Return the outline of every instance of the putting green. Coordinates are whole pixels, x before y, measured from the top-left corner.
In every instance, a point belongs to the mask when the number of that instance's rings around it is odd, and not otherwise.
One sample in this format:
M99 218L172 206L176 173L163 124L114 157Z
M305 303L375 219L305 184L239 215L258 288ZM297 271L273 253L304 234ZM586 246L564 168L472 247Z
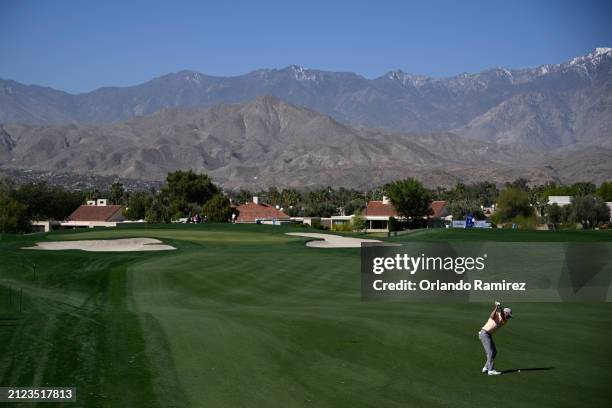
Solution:
M37 237L0 239L0 385L35 385L76 386L80 406L98 406L315 407L496 406L500 407L585 406L606 406L609 400L608 385L612 379L611 304L513 304L516 319L494 336L499 350L496 366L501 370L522 369L496 378L480 375L484 356L476 333L491 310L489 304L398 304L360 302L359 249L319 249L303 246L307 239L283 235L296 229L261 226L225 225L189 225L57 233ZM156 238L176 247L177 251L146 253L84 253L77 251L54 253L18 250L36 240L127 238L132 237ZM391 240L421 239L426 240L611 240L608 232L581 235L577 232L545 234L503 231L454 232L435 230L398 237Z

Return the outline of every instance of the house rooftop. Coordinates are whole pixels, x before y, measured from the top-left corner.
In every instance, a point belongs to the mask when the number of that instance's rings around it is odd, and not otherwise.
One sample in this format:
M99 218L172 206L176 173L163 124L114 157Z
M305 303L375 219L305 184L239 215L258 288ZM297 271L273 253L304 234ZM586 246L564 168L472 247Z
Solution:
M370 216L397 217L398 215L394 207L390 202L380 201L369 201L366 208L365 213L366 216Z
M394 207L389 200L384 200L382 201L368 201L366 209L364 216L380 217L399 217ZM446 201L433 201L430 206L433 211L432 215L429 216L432 218L441 218L447 215L446 206Z
M98 221L103 222L110 221L116 214L122 210L122 206L118 205L81 205L69 216L68 221Z
M237 207L239 212L237 222L255 222L258 220L270 220L274 219L281 220L290 219L290 217L282 211L272 206L265 204L260 204L252 202L248 202Z

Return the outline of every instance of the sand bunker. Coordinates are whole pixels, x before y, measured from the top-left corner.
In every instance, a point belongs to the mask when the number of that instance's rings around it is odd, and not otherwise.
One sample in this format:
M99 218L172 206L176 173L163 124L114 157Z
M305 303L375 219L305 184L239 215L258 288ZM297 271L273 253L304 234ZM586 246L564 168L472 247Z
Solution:
M149 238L128 238L126 239L102 240L63 241L59 242L38 242L36 246L23 248L24 249L52 250L80 250L92 252L118 252L141 251L151 251L174 250L177 249L169 245L164 245L160 240Z
M380 242L382 241L371 239L363 239L318 233L299 233L287 233L287 235L305 237L314 238L318 239L306 243L307 246L321 248L360 248L362 242Z

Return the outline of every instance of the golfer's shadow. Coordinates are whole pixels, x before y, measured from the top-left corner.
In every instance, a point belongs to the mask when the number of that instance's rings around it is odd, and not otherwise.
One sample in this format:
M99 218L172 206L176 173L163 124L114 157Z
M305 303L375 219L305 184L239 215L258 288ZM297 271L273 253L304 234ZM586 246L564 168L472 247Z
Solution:
M539 371L546 371L554 369L554 367L536 367L532 368L520 368L515 369L503 370L500 372L503 374L507 374L520 372Z

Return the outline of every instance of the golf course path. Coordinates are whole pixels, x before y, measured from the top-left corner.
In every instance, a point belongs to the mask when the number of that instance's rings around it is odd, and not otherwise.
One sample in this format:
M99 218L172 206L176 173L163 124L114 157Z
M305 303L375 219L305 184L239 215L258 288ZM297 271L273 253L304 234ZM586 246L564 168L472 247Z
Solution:
M371 239L366 239L347 237L336 235L317 233L297 233L293 232L291 233L286 233L286 235L305 237L311 238L315 238L318 240L308 241L305 245L318 248L359 248L363 242L380 242L382 241Z
M62 241L64 242L40 242L32 247L25 247L22 249L57 250L69 250L73 249L91 252L117 252L148 251L173 250L177 248L168 245L163 245L161 241L153 238L128 238L124 239L100 240Z

